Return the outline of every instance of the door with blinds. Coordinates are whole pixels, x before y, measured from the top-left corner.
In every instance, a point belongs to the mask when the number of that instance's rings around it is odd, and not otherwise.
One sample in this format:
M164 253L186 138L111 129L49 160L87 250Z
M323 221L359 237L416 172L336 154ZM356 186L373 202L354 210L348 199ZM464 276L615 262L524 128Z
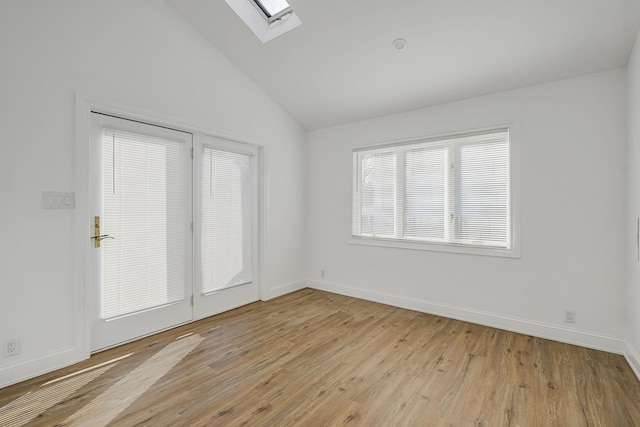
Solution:
M91 165L91 215L93 231L91 249L91 297L92 309L91 350L96 351L193 320L192 299L193 292L192 187L192 134L98 114L92 112Z
M256 301L260 297L256 277L257 221L257 147L202 135L195 135L196 186L195 221L196 226L195 241L195 265L196 279L194 313L196 320Z

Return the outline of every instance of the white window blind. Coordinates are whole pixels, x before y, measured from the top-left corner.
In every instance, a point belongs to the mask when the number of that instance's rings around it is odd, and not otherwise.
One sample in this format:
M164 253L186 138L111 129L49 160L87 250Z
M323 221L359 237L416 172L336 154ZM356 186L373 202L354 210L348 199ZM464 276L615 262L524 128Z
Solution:
M444 138L434 139L354 151L353 221L352 234L356 237L361 237L403 241L412 241L507 249L511 247L510 164L509 129L491 131Z
M102 319L108 319L179 301L184 299L185 261L185 226L187 222L186 199L184 192L185 180L185 152L181 142L117 130L105 129L103 136L104 157L104 215L102 223L102 231L116 239L105 241L103 247Z
M208 293L232 287L251 283L253 274L251 250L252 246L252 193L250 155L224 151L205 147L203 156L202 209L203 223L202 238L202 259L203 293Z
M447 150L442 148L421 148L414 150L408 150L404 156L404 222L404 237L409 238L443 241L446 237L448 210L447 198L448 190L446 169L448 162Z
M456 203L456 216L458 223L456 227L458 240L468 243L501 246L507 245L509 236L509 163L507 142L503 140L497 141L465 144L457 147L458 165L456 172L456 182L458 190L458 203Z
M379 236L393 236L395 231L395 187L394 183L395 169L395 153L379 153L375 154L364 154L361 158L361 169L362 173L361 186L361 210L360 214L361 226L361 232L366 235Z

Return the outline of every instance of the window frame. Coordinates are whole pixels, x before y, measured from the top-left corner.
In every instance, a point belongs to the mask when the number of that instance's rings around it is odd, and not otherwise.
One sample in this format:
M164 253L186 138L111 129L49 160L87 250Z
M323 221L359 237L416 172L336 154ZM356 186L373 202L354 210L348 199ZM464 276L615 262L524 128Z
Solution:
M505 125L494 126L461 132L454 132L371 145L357 146L351 150L352 185L350 205L351 216L349 244L431 251L514 258L520 258L520 243L518 230L519 210L519 161L518 126L516 122ZM451 140L479 135L488 134L501 131L508 131L509 153L508 157L509 165L508 210L509 221L507 233L510 246L506 248L491 246L469 244L460 242L440 241L416 238L414 239L356 234L359 230L357 216L361 215L361 209L356 196L360 179L359 152L378 153L391 151L403 147L408 151L421 147L429 147L446 146ZM396 203L395 207L396 235L404 235L404 223L406 219L404 213L404 193L406 189L404 181L404 156L396 156L396 189L401 188L400 194L396 194L395 199ZM455 172L446 174L455 180ZM454 199L458 197L455 193L447 197ZM451 206L451 213L459 207ZM456 233L455 229L448 232ZM449 205L447 199L444 205Z

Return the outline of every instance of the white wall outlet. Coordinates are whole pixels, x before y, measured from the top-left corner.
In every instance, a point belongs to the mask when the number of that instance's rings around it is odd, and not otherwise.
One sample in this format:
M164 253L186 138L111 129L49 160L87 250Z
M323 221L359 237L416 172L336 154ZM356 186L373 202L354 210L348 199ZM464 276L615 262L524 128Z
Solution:
M20 339L18 338L13 338L6 340L3 344L3 356L7 357L14 356L20 353Z
M325 270L323 269L321 270L320 271L320 276L321 278L325 278Z
M576 321L576 310L572 310L566 309L565 311L564 318L564 322L569 323L575 323Z

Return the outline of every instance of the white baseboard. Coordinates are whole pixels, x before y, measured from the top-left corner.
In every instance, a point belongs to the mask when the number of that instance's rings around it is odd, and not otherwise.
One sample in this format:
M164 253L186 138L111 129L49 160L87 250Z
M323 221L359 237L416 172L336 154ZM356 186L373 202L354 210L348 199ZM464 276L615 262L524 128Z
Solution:
M640 381L640 353L637 349L632 346L632 344L627 341L624 355L629 364Z
M296 281L283 285L273 288L265 290L261 299L265 301L290 293L303 289L307 287L307 281Z
M0 368L0 388L36 377L40 375L54 371L71 365L78 362L77 358L77 352L75 348L67 348L39 358L22 362L8 367Z
M324 281L306 280L307 286L316 289L376 302L417 311L515 332L547 339L620 354L625 354L625 343L623 339L571 328L565 328L550 324L512 317L455 306L431 302L429 301L350 287Z

